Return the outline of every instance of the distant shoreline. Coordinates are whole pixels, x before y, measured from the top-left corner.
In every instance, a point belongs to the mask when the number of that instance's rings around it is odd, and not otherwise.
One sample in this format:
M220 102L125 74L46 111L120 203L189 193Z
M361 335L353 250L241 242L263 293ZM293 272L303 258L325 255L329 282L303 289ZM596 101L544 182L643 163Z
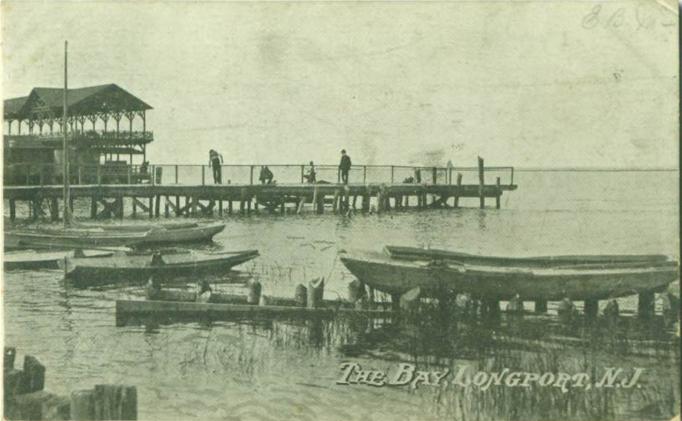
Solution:
M678 172L679 168L592 168L584 167L586 168L577 167L555 168L546 168L524 167L515 167L514 171L523 172Z

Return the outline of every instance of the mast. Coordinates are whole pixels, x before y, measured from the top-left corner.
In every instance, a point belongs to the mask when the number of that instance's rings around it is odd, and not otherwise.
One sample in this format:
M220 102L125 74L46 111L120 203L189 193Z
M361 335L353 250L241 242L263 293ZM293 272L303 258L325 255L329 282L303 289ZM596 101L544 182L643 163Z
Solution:
M63 213L64 225L65 228L69 227L71 222L70 197L70 189L69 164L68 141L68 129L67 118L68 114L67 105L68 88L67 55L68 41L65 41L64 56L64 80L63 103L63 114L62 118L63 136L63 195L64 209Z

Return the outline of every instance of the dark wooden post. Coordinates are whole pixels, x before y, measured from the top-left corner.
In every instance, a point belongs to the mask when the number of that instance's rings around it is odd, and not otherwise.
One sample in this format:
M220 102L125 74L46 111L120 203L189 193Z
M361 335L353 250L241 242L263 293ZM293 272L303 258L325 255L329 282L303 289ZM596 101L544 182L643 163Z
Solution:
M394 181L394 167L395 166L391 165L391 182L393 185Z
M13 221L16 219L16 203L15 199L11 199L9 200L10 214L10 220Z
M301 165L300 169L301 169L301 183L302 185L305 181L304 172L305 171L304 169L304 165Z
M591 319L595 319L598 315L598 311L599 307L598 304L598 300L593 299L589 299L584 301L584 313L586 318Z
M534 309L536 313L546 313L547 311L547 301L545 300L535 300L535 307Z
M247 283L248 292L247 297L247 303L255 305L259 304L260 299L262 291L262 286L259 281L255 280L251 280L251 281Z
M137 420L137 392L136 387L132 386L118 385L96 385L94 389L94 404L95 420Z
M649 318L655 315L655 296L654 292L643 292L638 295L638 313L639 317L645 318Z
M457 192L454 199L454 207L457 208L459 207L459 199L461 191L462 185L462 174L458 172L457 177Z
M295 288L294 295L294 299L296 303L296 305L303 307L305 307L307 302L307 288L302 284L298 284Z
M202 186L205 185L205 166L203 165L201 165L201 174Z
M253 185L254 181L254 167L252 164L250 167L250 185Z
M155 217L157 217L157 219L160 215L160 195L157 194L156 196L155 205Z
M478 158L478 165L479 187L479 195L480 207L482 210L485 206L484 185L484 162L483 158L479 157Z
M72 391L70 398L70 419L74 421L89 421L95 419L94 394L94 390L90 389L86 390Z
M365 164L363 167L363 184L366 184L367 182L367 167Z
M306 304L307 308L315 308L319 307L322 303L323 299L324 287L324 278L318 278L310 281L306 290Z
M497 177L496 180L496 209L500 209L501 205L501 198L502 192L500 184L500 177Z
M175 184L178 184L179 182L179 178L178 169L179 171L178 165L175 165Z

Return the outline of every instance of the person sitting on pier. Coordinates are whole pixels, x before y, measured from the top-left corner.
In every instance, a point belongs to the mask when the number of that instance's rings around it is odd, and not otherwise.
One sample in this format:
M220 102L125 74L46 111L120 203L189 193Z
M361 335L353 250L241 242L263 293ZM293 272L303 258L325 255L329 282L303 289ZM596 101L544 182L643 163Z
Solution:
M223 163L223 159L222 155L215 150L211 149L209 152L209 164L212 168L214 181L215 184L222 184L222 170L221 166Z
M207 280L201 280L198 285L199 287L196 298L196 302L209 303L212 293L212 288Z
M310 161L310 168L307 175L302 176L307 180L307 184L308 183L314 184L316 181L316 173L313 161Z
M149 161L145 161L140 165L139 170L140 175L145 175L147 174L149 165Z
M266 166L262 166L261 169L259 179L261 182L261 184L271 184L273 179L274 175L270 169Z
M341 158L339 166L341 181L344 184L348 184L348 180L349 172L351 168L352 164L350 156L347 154L344 148L341 152Z

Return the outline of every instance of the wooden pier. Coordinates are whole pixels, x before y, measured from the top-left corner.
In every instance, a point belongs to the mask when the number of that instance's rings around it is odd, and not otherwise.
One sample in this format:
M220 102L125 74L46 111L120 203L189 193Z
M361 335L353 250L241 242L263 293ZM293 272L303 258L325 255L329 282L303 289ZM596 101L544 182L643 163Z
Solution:
M295 169L297 180L292 182L267 184L254 183L256 165L239 165L223 166L223 170L245 170L248 177L241 183L206 184L206 166L171 166L174 171L173 183L163 183L154 176L148 184L135 184L129 174L127 184L102 184L102 177L97 177L94 184L84 184L79 176L70 188L71 210L75 199L90 200L90 215L91 219L120 218L129 215L146 214L151 218L163 216L205 217L228 214L247 214L264 211L275 214L301 214L307 206L320 215L327 209L335 213L346 213L352 210L367 212L380 212L408 209L459 208L461 198L478 198L479 207L484 209L487 199L495 199L495 207L500 209L503 192L516 190L513 167L484 167L483 159L479 158L477 167L458 168L386 166L360 166L354 167L362 181L347 184L327 182L305 183L305 167L301 165L281 165L275 170L287 180L285 171ZM59 220L63 187L57 184L44 184L41 176L39 185L4 185L4 198L8 203L10 220L16 220L18 206L26 206L29 219L49 218L54 221ZM180 184L179 172L200 169L200 183ZM485 184L485 170L510 175L504 184L498 176L493 184ZM340 181L336 166L322 165L317 167L318 173L335 176ZM476 174L478 183L474 184L463 184L463 172ZM385 172L380 182L369 181L368 172ZM395 181L408 173L417 177L406 177L401 184ZM162 173L162 166L153 168L152 173ZM422 174L429 174L428 181L422 183ZM84 172L77 168L78 174Z
M356 210L381 212L411 208L423 209L460 207L460 198L478 198L483 206L486 198L495 198L495 206L499 209L503 192L516 189L516 185L485 185L482 189L477 185L354 184L276 185L134 185L77 185L71 187L71 199L85 198L90 200L90 217L94 219L109 218L122 218L127 214L134 216L139 213L147 214L150 218L164 216L208 216L238 213L245 214L262 210L272 213L289 214L300 214L308 203L319 215L327 209L335 213ZM53 221L60 218L62 186L47 186L4 186L4 198L9 201L10 219L15 220L18 206L22 201L27 206L30 217L36 219L49 216Z

